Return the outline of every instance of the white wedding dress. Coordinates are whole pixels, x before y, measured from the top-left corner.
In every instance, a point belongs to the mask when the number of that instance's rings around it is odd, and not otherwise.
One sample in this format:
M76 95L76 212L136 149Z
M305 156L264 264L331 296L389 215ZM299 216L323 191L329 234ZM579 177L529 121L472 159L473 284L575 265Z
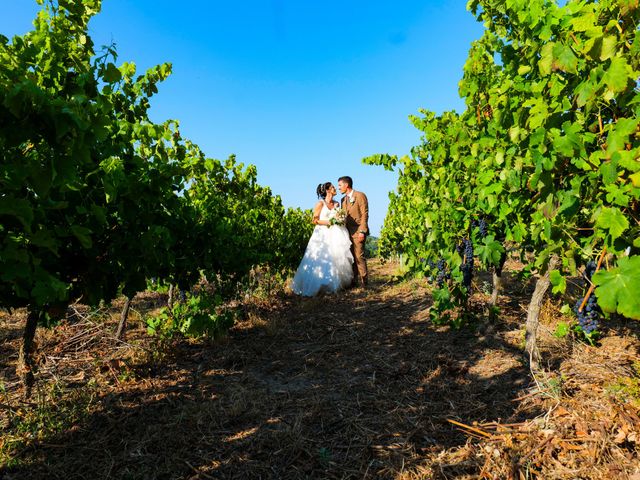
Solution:
M351 241L346 227L339 225L328 226L324 225L316 225L305 252L292 282L292 289L296 294L306 296L314 296L321 291L333 293L349 285L353 277L353 271L352 267L353 257L350 251ZM335 208L331 209L324 202L318 219L326 221L335 217Z

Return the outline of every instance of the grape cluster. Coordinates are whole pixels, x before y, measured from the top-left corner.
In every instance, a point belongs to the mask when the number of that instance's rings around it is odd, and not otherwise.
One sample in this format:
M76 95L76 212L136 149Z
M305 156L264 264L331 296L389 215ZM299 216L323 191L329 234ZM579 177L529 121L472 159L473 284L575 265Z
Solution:
M471 282L473 274L474 258L474 252L473 245L470 239L464 239L462 243L462 249L464 256L464 262L461 267L461 270L463 274L463 284L469 291L471 288Z
M582 297L579 299L574 307L574 311L578 317L578 321L583 331L588 335L598 328L598 322L601 312L599 305L598 307L596 297L592 294L588 299L582 311L578 311L583 301Z
M480 236L480 238L483 238L487 236L488 232L488 227L487 223L485 219L481 219L479 220L473 220L471 224L472 229L473 228L478 227Z
M486 237L488 233L486 220L482 219L481 219L479 223L479 231L482 238Z
M596 262L592 261L590 261L586 264L585 268L584 275L586 279L590 281L592 277L593 273L595 273L597 266L596 267Z
M583 297L579 299L574 307L574 311L577 315L578 321L583 331L588 335L598 328L598 321L602 313L600 308L597 303L597 298L594 292L592 293L587 300L583 309L579 311L581 305L584 300ZM583 276L587 281L587 285L589 285L592 276L596 270L597 267L595 262L590 261L586 264Z
M436 282L439 288L443 286L445 281L450 279L450 274L446 267L445 260L441 258L435 265L438 270L438 273L436 277Z

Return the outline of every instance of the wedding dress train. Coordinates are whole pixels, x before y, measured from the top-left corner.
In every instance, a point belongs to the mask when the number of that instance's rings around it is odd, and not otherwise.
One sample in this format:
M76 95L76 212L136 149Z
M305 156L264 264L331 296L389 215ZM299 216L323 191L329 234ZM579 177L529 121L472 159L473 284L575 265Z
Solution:
M305 296L314 296L321 291L333 293L349 285L353 277L353 271L352 267L353 257L350 251L351 241L346 227L339 225L328 226L324 225L316 225L305 252L292 282L292 290L297 294ZM335 208L331 209L324 204L320 213L320 220L329 220L335 217Z

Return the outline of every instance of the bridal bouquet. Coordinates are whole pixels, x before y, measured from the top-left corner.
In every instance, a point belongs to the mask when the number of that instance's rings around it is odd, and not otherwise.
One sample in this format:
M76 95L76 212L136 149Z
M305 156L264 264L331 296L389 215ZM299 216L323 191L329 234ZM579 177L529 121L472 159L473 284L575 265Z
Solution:
M335 209L335 213L333 217L331 218L329 222L329 226L336 225L344 225L346 220L346 211L340 207L339 207Z

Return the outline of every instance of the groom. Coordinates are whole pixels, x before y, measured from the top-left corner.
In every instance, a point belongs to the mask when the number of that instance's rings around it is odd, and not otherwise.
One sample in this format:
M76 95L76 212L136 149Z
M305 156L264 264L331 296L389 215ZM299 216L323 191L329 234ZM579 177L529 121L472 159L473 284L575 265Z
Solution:
M340 192L345 195L342 199L341 206L346 213L346 218L345 225L352 239L351 251L354 257L353 270L354 274L352 286L360 285L358 286L366 287L368 283L368 274L365 256L365 240L369 232L368 225L368 200L365 194L361 192L353 190L353 182L350 176L343 176L338 179L338 187Z

